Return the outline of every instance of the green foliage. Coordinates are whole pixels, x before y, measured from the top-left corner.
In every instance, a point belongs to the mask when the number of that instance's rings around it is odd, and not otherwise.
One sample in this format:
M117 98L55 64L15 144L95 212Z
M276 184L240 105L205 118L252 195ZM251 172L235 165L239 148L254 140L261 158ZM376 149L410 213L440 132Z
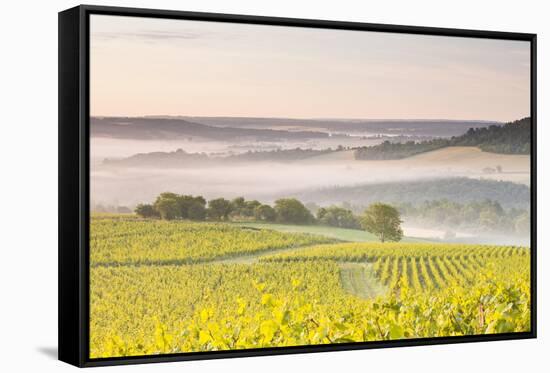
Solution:
M256 213L256 209L262 205L259 201L255 200L247 200L243 197L237 197L231 201L231 210L230 217L234 220L250 220L254 218Z
M201 197L192 197L185 200L181 208L183 212L181 218L185 219L196 220L200 221L205 220L206 216L206 207L205 209L206 201Z
M149 218L159 217L165 220L184 219L201 221L207 218L212 221L253 221L276 222L294 224L310 224L315 222L314 215L299 200L291 198L277 200L274 207L255 200L247 200L243 197L237 197L230 201L223 198L212 199L208 203L208 208L205 208L206 202L202 196L189 196L166 192L160 194L156 199L153 205L140 204L136 209L137 214L142 217ZM358 219L349 210L333 206L320 211L321 224L350 228L359 228Z
M487 127L469 129L467 133L461 136L452 139L453 145L466 146L478 146L481 150L489 152L508 154L530 154L531 146L531 122L530 118L523 118L523 119L508 123L501 126L494 125Z
M475 128L470 128L465 134L448 139L442 138L419 142L411 141L403 143L394 143L386 141L378 145L367 147L363 147L356 149L354 154L356 159L375 160L401 159L425 152L431 151L450 146L476 146L484 151L496 153L511 154L530 154L531 148L531 122L530 118L523 118L523 119L501 125L491 125L487 127Z
M232 210L232 206L231 202L223 198L218 198L209 201L208 204L207 215L209 219L214 220L228 220L230 214Z
M256 200L252 200L250 201L246 201L244 211L242 212L243 216L248 217L255 217L255 213L257 208L258 208L263 205L258 201Z
M153 206L154 205L146 204L138 204L135 209L134 212L139 216L143 218L155 218L160 216L158 212Z
M158 212L161 218L166 220L181 219L204 220L206 216L206 211L205 207L206 203L205 199L201 196L195 197L187 195L179 195L174 193L166 192L160 194L155 201L153 205L154 209Z
M179 217L180 213L179 208L178 195L174 193L163 193L158 196L153 205L156 211L158 212L162 219L168 220L172 220Z
M355 229L359 229L361 226L358 218L354 215L352 211L341 207L335 206L331 206L326 208L319 208L317 211L317 219L320 224L336 227L345 228Z
M232 213L238 215L240 215L241 211L245 209L246 207L246 205L244 197L236 197L238 198L234 198L231 202Z
M275 209L268 205L260 205L255 208L254 212L254 216L257 221L261 221L272 222L276 220L277 214L275 210Z
M310 211L298 200L293 198L283 198L275 201L275 206L274 208L277 215L277 222L283 223L302 224L309 224L313 222L314 218Z
M390 241L400 241L403 236L403 232L401 228L401 222L399 211L395 208L389 205L381 203L376 203L369 206L365 211L361 219L361 226L369 232L374 234L379 238L381 242Z

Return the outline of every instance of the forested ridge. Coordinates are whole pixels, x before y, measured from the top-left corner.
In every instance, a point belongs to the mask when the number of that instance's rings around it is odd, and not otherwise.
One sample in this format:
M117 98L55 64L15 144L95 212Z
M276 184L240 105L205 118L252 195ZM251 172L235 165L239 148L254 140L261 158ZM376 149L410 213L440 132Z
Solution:
M164 152L139 153L126 158L118 159L104 159L103 164L108 166L131 167L177 168L184 166L188 167L215 166L222 164L245 162L278 162L283 163L301 160L338 151L344 150L344 147L330 148L321 150L311 149L303 149L298 147L293 149L279 149L267 151L255 151L251 150L243 153L226 155L222 154L189 153L180 148L175 151Z
M531 119L528 117L516 121L507 123L503 125L491 125L487 127L475 128L470 128L464 135L447 138L443 138L417 142L413 141L394 143L386 141L378 145L358 148L355 151L355 158L362 160L379 160L400 159L412 156L418 154L451 146L475 146L481 149L482 151L505 154L522 154L526 155L530 154L531 148Z

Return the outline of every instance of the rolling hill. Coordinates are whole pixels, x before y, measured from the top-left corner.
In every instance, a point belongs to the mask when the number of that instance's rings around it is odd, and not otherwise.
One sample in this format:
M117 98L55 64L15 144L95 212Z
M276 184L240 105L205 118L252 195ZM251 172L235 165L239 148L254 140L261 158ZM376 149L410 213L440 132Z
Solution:
M133 118L119 117L92 117L90 123L90 133L92 137L102 137L122 139L147 140L171 140L180 138L198 138L222 141L249 138L273 141L277 140L294 139L328 138L328 133L313 131L292 131L265 129L259 129L224 127L218 127L197 123L182 119L138 117Z

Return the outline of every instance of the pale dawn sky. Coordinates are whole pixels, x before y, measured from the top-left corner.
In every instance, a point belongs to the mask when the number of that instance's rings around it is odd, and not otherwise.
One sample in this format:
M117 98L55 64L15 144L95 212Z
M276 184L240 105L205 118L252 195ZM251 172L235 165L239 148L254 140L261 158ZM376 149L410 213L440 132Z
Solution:
M91 34L90 81L91 113L95 116L128 116L161 115L277 117L299 118L427 119L473 119L507 121L530 115L530 46L528 42L335 30L130 17L91 15Z

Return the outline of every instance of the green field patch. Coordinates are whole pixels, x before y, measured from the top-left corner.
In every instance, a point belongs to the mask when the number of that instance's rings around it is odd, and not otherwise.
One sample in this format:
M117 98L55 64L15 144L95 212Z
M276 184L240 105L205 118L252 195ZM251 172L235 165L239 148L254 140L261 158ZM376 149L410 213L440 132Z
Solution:
M342 241L353 242L375 242L379 240L375 235L363 230L314 225L294 225L278 224L264 223L243 222L239 223L233 223L236 225L256 229L265 229L288 233L302 233L322 236ZM405 237L402 242L422 242L422 240L418 239Z

